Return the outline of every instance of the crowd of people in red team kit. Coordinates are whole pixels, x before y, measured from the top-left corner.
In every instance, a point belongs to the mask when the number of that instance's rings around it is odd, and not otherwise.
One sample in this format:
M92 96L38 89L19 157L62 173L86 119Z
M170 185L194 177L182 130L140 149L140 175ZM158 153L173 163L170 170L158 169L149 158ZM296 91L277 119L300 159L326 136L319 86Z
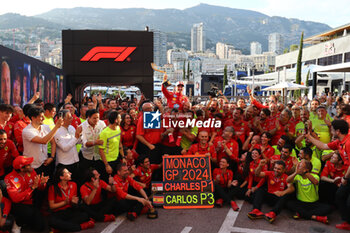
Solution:
M153 208L150 200L152 180L162 181L162 155L207 155L210 159L214 184L215 206L222 207L226 202L235 211L240 211L235 199L243 199L252 203L252 210L247 214L250 219L264 218L272 224L283 208L290 209L294 219L303 218L328 223L328 216L335 206L344 222L335 226L340 229L350 230L350 144L349 135L350 113L349 96L321 95L310 101L305 98L283 104L280 96L270 96L264 106L248 88L250 99L239 98L235 103L221 95L211 98L205 104L192 102L182 94L183 84L179 83L174 92L168 91L166 85L161 86L165 99L152 101L143 97L139 99L104 98L100 95L90 97L84 96L82 103L74 103L70 94L62 104L43 103L38 93L23 107L0 104L0 198L1 202L0 225L2 232L20 232L21 228L42 232L49 226L53 231L78 231L94 227L96 221L106 222L115 220L116 216L125 213L130 221ZM183 127L162 127L158 129L143 128L143 112L162 112L161 121L190 119L202 123L209 119L219 122L220 127L205 124L187 125ZM264 214L261 209L264 202L273 207Z

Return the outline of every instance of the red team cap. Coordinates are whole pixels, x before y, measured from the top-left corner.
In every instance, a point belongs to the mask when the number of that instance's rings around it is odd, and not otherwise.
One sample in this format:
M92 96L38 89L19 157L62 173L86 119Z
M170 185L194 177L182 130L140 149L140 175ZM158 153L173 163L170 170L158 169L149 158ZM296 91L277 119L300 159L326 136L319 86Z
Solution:
M23 167L32 163L34 159L33 157L18 156L18 157L14 159L13 164L13 168L16 170L18 170Z

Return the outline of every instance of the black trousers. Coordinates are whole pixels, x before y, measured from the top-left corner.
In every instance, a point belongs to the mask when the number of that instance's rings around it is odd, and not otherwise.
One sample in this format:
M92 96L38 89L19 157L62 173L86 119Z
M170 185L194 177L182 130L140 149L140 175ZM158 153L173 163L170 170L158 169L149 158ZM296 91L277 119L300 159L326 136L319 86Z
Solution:
M162 149L161 150L161 155L167 154L170 155L181 155L182 148L177 146L173 147L169 147L164 145L161 145Z
M350 185L349 180L348 182L345 186L343 185L340 186L336 193L336 203L339 209L341 216L342 220L346 221L346 222L350 223Z
M79 165L79 179L78 186L80 186L85 183L86 175L87 170L91 168L92 168L96 169L101 175L104 171L105 173L105 167L102 161L100 160L89 160L84 158L81 151L79 153L79 160L80 158Z
M104 219L105 214L112 214L113 212L113 210L116 205L116 200L115 198L112 198L101 201L100 203L93 205L82 204L82 210L83 208L84 212L88 213L89 217L92 218L97 221L103 221Z
M327 216L331 211L331 206L329 205L318 201L310 203L308 202L303 202L296 199L292 199L294 200L290 200L287 202L287 206L291 211L299 213L302 218L307 219L311 219L312 215L321 216Z
M44 218L37 207L33 205L29 205L16 203L13 203L12 206L12 210L11 210L15 218L17 225L22 226L28 226L34 231L40 232L45 230L46 226L46 224Z
M260 188L256 191L255 196L253 202L253 208L261 210L261 205L262 207L263 202L265 202L271 206L273 206L272 211L277 215L279 214L285 205L289 197L289 195L286 195L279 197L273 194L269 193L266 189L262 188Z
M52 162L48 165L46 166L43 164L39 167L35 169L35 170L38 175L41 175L43 172L45 176L53 177L53 175L55 168L55 161L54 161Z
M130 200L124 199L122 200L117 201L114 209L114 213L115 215L119 215L126 212L135 212L139 216L143 208L143 205L139 202L135 200ZM135 196L142 197L138 191L131 187L129 187L128 192L128 194Z
M231 199L232 201L235 195L236 195L239 188L240 187L235 187L231 186L230 188L226 187L224 188L218 184L215 183L214 188L215 186L214 195L216 200L222 198L226 203L230 203Z
M149 156L150 162L152 164L160 164L162 161L162 145L160 144L156 144L154 149L152 150L151 150L145 145L140 142L139 142L136 150L139 155L145 155Z
M53 228L61 231L76 232L81 230L81 228L80 224L89 221L89 217L87 213L82 211L80 208L76 207L72 208L70 208L52 213L52 214L49 219L49 226Z
M100 171L101 177L101 179L108 183L109 174L106 171L105 166L102 160L99 163L99 167L101 167L101 173ZM122 158L119 155L117 160L108 162L108 163L111 167L113 170L112 175L113 177L116 173L116 170L117 164L121 163L122 160L118 158Z
M320 201L324 203L335 204L336 194L338 187L336 184L323 181L320 181L319 188L319 195Z

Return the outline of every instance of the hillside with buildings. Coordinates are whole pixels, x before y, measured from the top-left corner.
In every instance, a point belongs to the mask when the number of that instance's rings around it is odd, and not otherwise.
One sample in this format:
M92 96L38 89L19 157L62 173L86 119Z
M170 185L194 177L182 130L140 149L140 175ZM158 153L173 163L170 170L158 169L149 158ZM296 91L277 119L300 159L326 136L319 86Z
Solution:
M170 9L163 9L159 10L138 8L122 9L79 8L67 9L55 9L43 14L36 16L49 21L65 25L65 27L73 29L113 29L142 30L147 26L154 28L167 33L172 32L176 32L189 33L193 24L203 22L207 38L214 42L218 41L231 44L239 48L249 48L250 41L257 41L262 44L263 49L267 51L268 45L267 35L275 32L280 33L285 39L286 46L293 44L297 44L302 31L308 36L330 29L329 26L321 23L305 21L274 16L272 17L255 11L229 8L204 4L201 4L184 10Z
M37 58L61 68L61 29L145 30L145 27L154 32L154 62L174 74L174 80L182 79L184 72L194 74L200 72L210 72L223 69L224 65L228 65L229 70L254 68L256 71L267 72L275 69L275 55L281 53L292 44L298 44L301 32L304 31L306 37L329 29L330 27L324 24L274 16L273 17L254 11L201 4L184 10L170 9L158 10L137 8L129 9L109 9L87 8L55 9L43 14L32 17L23 16L16 14L6 14L0 16L0 44Z

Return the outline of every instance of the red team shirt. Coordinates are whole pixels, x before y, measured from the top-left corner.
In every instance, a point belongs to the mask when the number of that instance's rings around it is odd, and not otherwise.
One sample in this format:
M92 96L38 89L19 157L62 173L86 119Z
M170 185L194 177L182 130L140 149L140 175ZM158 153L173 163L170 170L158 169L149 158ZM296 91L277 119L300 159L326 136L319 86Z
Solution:
M268 117L267 119L262 122L260 120L260 124L264 132L268 132L274 129L275 127L275 123L274 121L269 119Z
M216 180L216 177L219 176L220 176L220 178L219 185L224 188L226 188L228 185L228 181L232 181L233 179L233 173L230 169L226 169L226 171L224 172L219 168L215 168L213 172L213 179Z
M250 130L251 131L248 125L248 123L242 120L237 123L236 123L233 119L226 122L224 127L231 126L233 127L236 135L237 135L236 137L240 139L242 143L244 143L246 138L249 134Z
M33 168L32 173L22 176L14 170L6 176L4 181L5 181L7 187L7 191L12 201L12 202L17 203L26 204L28 205L33 204L33 190L30 188L33 186L34 182L34 178L37 174ZM41 185L37 188L41 190L42 190L46 187L46 183L45 185Z
M184 102L188 102L188 98L181 93L177 92L169 92L166 87L165 88L163 84L161 87L161 89L162 91L167 100L167 105L171 108L177 107L180 110L182 110Z
M195 143L197 144L192 144L187 153L190 155L205 155L206 153L210 153L211 157L213 159L217 157L217 155L214 146L209 146L207 143L204 148L201 147L199 143Z
M271 170L273 169L272 164L272 160L277 161L277 160L281 160L285 162L286 165L285 170L287 172L291 171L291 169L292 169L294 165L293 160L293 158L294 157L290 156L289 157L286 161L281 159L281 154L277 155L273 155L271 158Z
M324 168L323 169L321 173L321 178L322 176L327 177L329 177L333 179L335 179L337 177L343 177L345 174L348 168L348 166L344 165L340 168L336 168L334 164L329 161L327 161Z
M118 175L115 175L114 177L116 190L116 194L117 200L123 200L127 196L129 187L131 185L135 190L140 191L142 188L135 180L128 176L125 181Z
M0 151L0 176L3 176L5 171L4 168L10 167L12 165L13 159L19 156L19 152L17 150L15 145L12 140L8 139L4 147Z
M144 137L146 140L147 141L152 144L157 144L161 142L161 137L162 129L144 129L143 126L143 114L141 114L140 118L139 118L136 131L136 135L140 135Z
M24 128L30 124L30 120L28 120L25 118L18 120L14 125L14 136L16 140L18 152L19 150L22 154L23 152L23 142L22 133Z
M226 142L226 145L232 153L232 156L230 156L230 159L235 161L238 162L239 157L239 146L237 142L233 139L230 139L232 140ZM223 157L228 157L227 153L226 153L222 143L224 139L221 137L216 137L214 141L214 147L217 148L220 141L221 143L221 150L217 152L217 156L218 164Z
M349 158L350 150L350 135L346 135L343 139L342 141L338 140L328 143L327 145L330 149L334 150L338 150L344 162L344 165L349 166L350 164L350 156Z
M284 191L287 187L287 181L288 175L284 174L281 175L281 177L277 178L274 171L264 171L265 175L265 178L268 184L268 193L274 194L277 191Z
M249 168L248 183L248 189L251 189L253 185L253 182L258 183L256 186L259 188L260 187L264 184L264 178L261 178L255 175L255 170L258 166L260 162L260 159L259 159L256 164L253 160L250 164ZM265 165L262 170L262 171L266 171L267 170L267 166Z
M260 147L262 155L268 159L269 159L275 154L275 150L272 146L268 145L267 146L263 151L260 144Z
M152 174L154 171L155 170L159 168L159 165L153 164L151 164L150 168L147 170L140 166L133 172L135 176L136 177L137 177L139 181L146 184L146 188L148 188L150 187Z
M286 135L285 129L286 125L287 127L289 131L292 135L295 135L295 125L291 122L289 122L285 125L282 125L280 121L278 121L280 129L276 131L276 132L272 139L272 144L275 145L276 145L278 141L281 137L282 135Z
M81 123L81 121L79 117L78 118L74 113L73 117L72 115L73 119L71 124L76 130L77 128Z
M120 127L122 133L121 134L122 142L123 146L129 147L133 147L135 142L136 134L136 126L132 125L131 124L127 130L126 130L122 127Z
M13 140L14 140L14 125L13 123L9 121L5 126L5 127L0 126L0 130L1 129L5 130L7 134L7 138Z
M93 205L100 203L102 201L101 194L102 189L106 189L108 186L108 185L105 181L101 180L99 180L99 187L98 187L95 195L90 204ZM95 187L88 182L85 183L85 184L80 187L80 190L81 196L83 199L89 196L94 189Z
M68 186L66 190L62 189L62 188L59 182L58 186L60 191L59 195L55 195L54 191L54 187L53 185L51 186L50 187L48 191L48 200L50 201L54 201L54 203L58 203L66 200L67 196L70 201L69 204L67 204L59 208L52 210L55 212L62 210L73 207L72 206L71 201L74 196L77 196L77 186L75 182L69 181L68 182Z

